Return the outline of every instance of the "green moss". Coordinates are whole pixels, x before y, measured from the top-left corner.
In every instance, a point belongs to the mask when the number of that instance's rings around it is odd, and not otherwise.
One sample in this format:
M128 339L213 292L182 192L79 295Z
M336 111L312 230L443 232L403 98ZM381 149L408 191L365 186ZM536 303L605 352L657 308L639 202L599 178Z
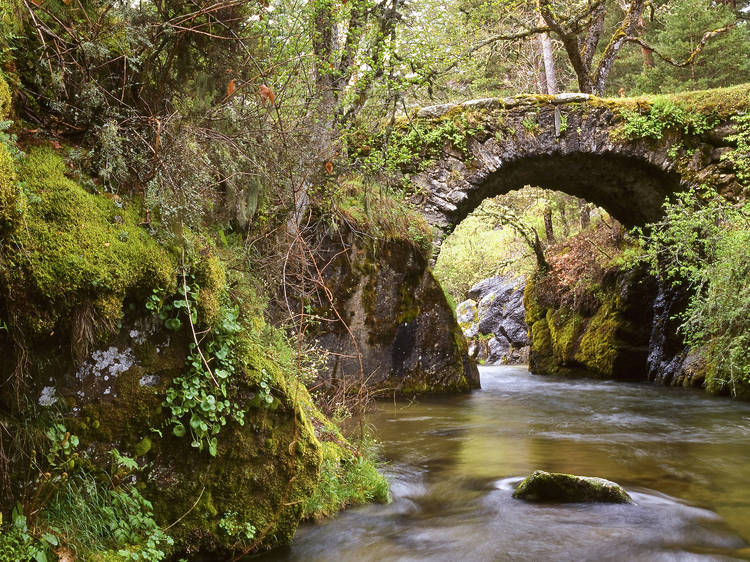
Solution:
M432 228L421 214L413 209L404 192L390 189L382 185L367 181L360 176L351 175L341 179L336 191L329 201L316 201L320 213L326 215L331 214L340 221L345 229L353 227L358 231L382 242L386 241L407 242L425 256L430 255L434 233Z
M7 120L10 116L12 108L12 98L9 86L2 76L0 74L0 121Z
M539 319L531 325L531 340L532 348L535 352L552 355L552 339L549 327L546 319Z
M140 457L148 453L151 449L152 445L152 440L145 436L142 440L137 443L133 449L134 457Z
M516 489L513 494L514 498L535 502L553 502L557 503L574 502L633 503L631 498L621 486L613 482L601 478L580 476L561 473L553 473L537 470L524 480Z
M623 322L615 298L608 298L602 305L588 323L575 356L575 360L583 365L588 370L606 377L611 377L614 373L615 362L618 356L618 348L616 335Z
M546 308L540 305L536 297L535 280L536 279L530 278L527 283L524 289L524 297L523 299L525 311L525 320L527 325L531 326L538 321L545 318Z
M28 201L23 228L17 229L9 246L9 262L11 266L6 272L8 284L26 296L25 308L26 328L39 332L52 330L59 319L69 317L76 307L93 306L101 326L113 327L120 318L122 302L128 294L147 293L153 288L174 286L176 261L138 224L144 215L139 202L92 195L66 176L66 163L52 149L35 148L19 164L18 176Z
M750 84L741 84L730 87L686 92L667 95L648 95L626 98L606 98L592 97L585 102L585 106L606 108L618 113L622 110L637 111L648 111L657 99L664 99L689 112L712 116L723 119L750 109Z
M23 214L23 201L18 187L14 163L10 154L4 144L0 143L0 239L6 236L17 227Z
M400 297L399 310L396 319L396 324L410 322L416 319L420 313L420 308L419 304L416 300L413 288L417 283L402 282L399 292L400 292Z
M200 288L197 299L198 309L198 318L200 323L205 326L211 326L216 320L221 304L221 296L226 287L226 276L220 260L216 255L209 255L206 257L199 257L196 261L194 272L196 282Z
M571 362L584 324L581 316L572 311L563 308L555 311L549 310L546 316L550 337L552 350L555 357L560 363L565 364Z

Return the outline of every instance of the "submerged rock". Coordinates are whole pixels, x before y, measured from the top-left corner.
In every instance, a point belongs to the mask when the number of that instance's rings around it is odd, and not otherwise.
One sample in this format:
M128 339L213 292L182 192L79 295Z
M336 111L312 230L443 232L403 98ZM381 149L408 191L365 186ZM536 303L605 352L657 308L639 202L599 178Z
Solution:
M592 502L615 503L632 503L632 500L623 487L616 483L602 478L579 476L561 473L553 473L537 470L524 480L513 493L514 498L535 502Z

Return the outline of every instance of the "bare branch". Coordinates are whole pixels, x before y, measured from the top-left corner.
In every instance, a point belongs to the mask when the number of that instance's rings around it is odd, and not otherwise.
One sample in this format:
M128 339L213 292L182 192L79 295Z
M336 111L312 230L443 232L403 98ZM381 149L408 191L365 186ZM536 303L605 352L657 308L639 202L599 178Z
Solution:
M723 27L705 33L700 41L695 48L691 52L686 60L682 61L678 61L660 52L645 41L639 37L625 37L625 41L635 43L650 51L667 63L678 68L684 68L689 66L694 63L696 58L702 51L711 39L732 29L737 26L738 22L736 21Z

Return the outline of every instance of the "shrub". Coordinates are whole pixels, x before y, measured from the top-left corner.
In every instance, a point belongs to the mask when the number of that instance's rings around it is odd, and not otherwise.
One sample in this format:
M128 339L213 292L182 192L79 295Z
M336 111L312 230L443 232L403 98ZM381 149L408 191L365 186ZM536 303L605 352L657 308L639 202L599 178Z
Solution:
M653 272L662 279L674 285L685 285L691 294L687 309L682 316L681 332L687 344L701 351L707 362L707 387L713 391L727 391L737 397L750 397L750 357L747 353L750 343L750 203L740 207L731 204L715 192L708 189L695 189L677 195L665 204L665 219L651 226L647 234L640 234L645 247L645 256Z

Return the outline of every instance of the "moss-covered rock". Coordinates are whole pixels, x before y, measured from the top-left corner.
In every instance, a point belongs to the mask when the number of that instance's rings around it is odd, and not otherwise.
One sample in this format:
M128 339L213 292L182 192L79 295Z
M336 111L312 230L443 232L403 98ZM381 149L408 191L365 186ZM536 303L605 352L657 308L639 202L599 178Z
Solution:
M552 351L556 359L563 365L570 363L573 359L584 324L583 318L578 314L566 308L562 308L557 310L548 310L546 316L547 325L549 330Z
M136 458L140 467L135 482L143 496L152 503L155 521L175 539L173 555L218 556L271 547L289 541L302 518L317 513L307 508L313 497L324 498L324 514L353 503L387 498L387 484L370 460L365 462L314 406L304 386L297 381L294 353L283 336L263 319L264 300L250 290L250 272L233 268L230 288L222 259L200 232L185 233L185 263L178 266L178 251L162 246L141 223L145 213L138 200L90 193L68 176L68 165L56 150L35 147L19 164L18 173L28 204L24 211L23 226L2 240L0 320L8 319L9 331L0 331L0 352L11 360L0 362L2 380L12 379L26 397L15 403L10 392L0 394L0 410L56 419L80 439L80 449L94 474L105 473L111 465L113 448ZM206 396L187 394L207 387L243 415L225 416L214 434L216 448L202 447L189 429ZM184 312L183 279L189 284L202 349L215 369L220 352L232 365L232 373L216 373L222 384L190 364L195 337ZM348 483L333 499L325 494L320 472L326 458L324 474ZM175 387L183 395L186 411L175 414L166 398ZM231 339L211 348L220 327L231 323ZM238 525L245 530L242 537L228 531ZM175 419L184 423L182 435L175 429ZM19 479L27 472L27 464L18 468ZM181 314L182 323L166 322Z
M562 503L585 502L618 503L633 503L632 499L620 485L602 478L592 477L586 477L560 473L553 473L537 470L524 480L516 489L513 494L514 498L532 502L547 502Z
M323 382L332 386L344 381L352 389L360 382L366 382L367 390L374 395L411 394L430 392L464 392L479 386L479 375L475 364L469 359L466 341L442 289L429 268L425 255L408 240L384 240L376 242L360 239L352 233L329 238L320 247L319 263L328 263L325 272L326 283L334 290L334 302L346 325L338 321L338 317L329 310L330 321L322 326L317 338L321 346L332 352Z
M537 280L527 285L524 302L527 308L527 319L534 319L531 330L530 370L538 374L587 375L620 379L645 379L648 372L647 364L655 290L654 281L642 270L632 271L612 271L603 284L589 287L586 294L579 285L577 297L588 306L582 308L586 313L575 311L567 303L541 305L539 293L543 290Z
M616 298L608 298L600 307L595 314L589 321L575 354L575 360L586 367L587 369L604 377L611 377L615 375L615 368L619 350L617 338L618 329L624 322L618 309Z
M6 247L6 266L0 274L0 280L13 296L5 301L6 314L28 334L45 335L59 330L72 334L71 347L87 347L95 338L111 333L121 318L125 296L145 295L155 288L172 288L176 280L174 255L162 247L140 225L144 213L139 201L91 194L67 176L69 169L61 156L50 148L33 148L18 164L18 179L23 186L26 206L22 228L17 228Z
M189 338L159 331L150 334L148 343L134 344L131 334L138 329L132 324L112 342L119 349L131 349L132 366L115 377L106 365L101 371L78 371L84 391L71 395L62 383L57 390L73 401L75 414L65 422L80 436L83 445L104 455L114 445L138 459L143 468L138 482L144 496L152 502L156 520L175 540L177 553L235 552L254 545L255 549L289 542L304 513L304 506L317 488L322 460L322 449L309 413L314 409L304 386L288 380L262 344L251 342L237 350L248 369L237 374L231 385L229 398L238 403L246 413L244 425L230 419L217 435L218 444L215 456L191 446L191 438L174 436L168 421L168 410L162 406L165 390L182 371ZM237 522L250 523L258 532L253 539L240 542L220 525L228 513ZM254 399L259 389L257 372L262 368L274 400L270 407ZM100 390L95 381L106 376L109 392ZM103 365L101 359L93 366Z

